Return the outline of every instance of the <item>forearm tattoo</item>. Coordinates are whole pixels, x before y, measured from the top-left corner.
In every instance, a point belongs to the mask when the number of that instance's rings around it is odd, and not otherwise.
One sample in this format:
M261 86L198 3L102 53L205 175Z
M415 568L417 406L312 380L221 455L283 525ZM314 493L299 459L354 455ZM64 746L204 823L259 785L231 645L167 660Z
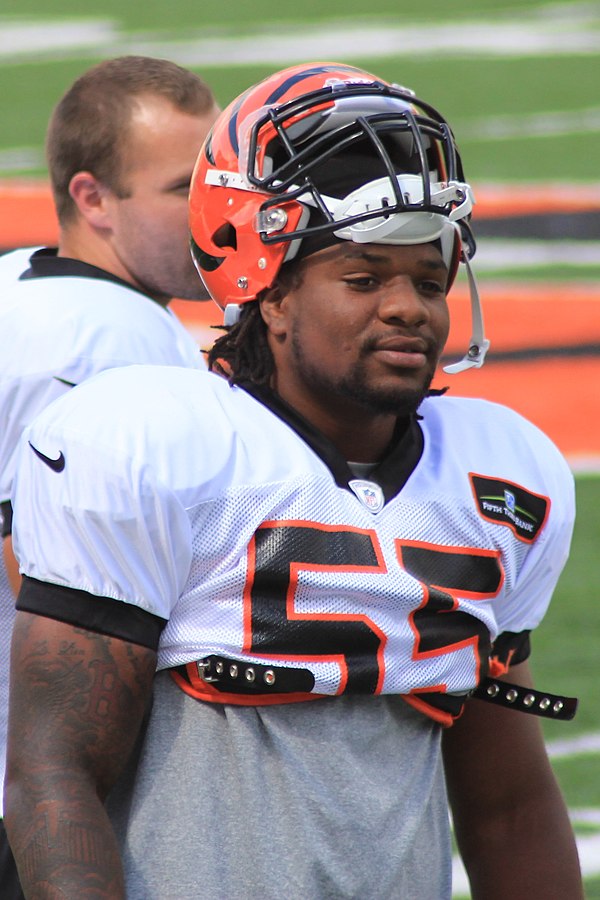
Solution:
M27 897L117 898L123 895L118 848L102 802L131 753L149 696L155 662L154 653L110 637L63 625L48 628L50 636L43 634L45 620L32 616L17 640L13 663L15 688L11 702L11 776L8 780L8 798L15 791L6 823Z

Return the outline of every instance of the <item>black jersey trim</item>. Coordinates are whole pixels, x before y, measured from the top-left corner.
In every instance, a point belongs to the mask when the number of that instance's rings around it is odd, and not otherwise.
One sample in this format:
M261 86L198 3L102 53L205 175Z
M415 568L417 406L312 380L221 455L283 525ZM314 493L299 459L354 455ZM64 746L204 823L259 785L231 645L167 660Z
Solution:
M130 283L103 269L83 261L66 257L59 257L57 248L42 248L33 253L29 260L29 268L19 276L19 280L25 280L50 277L78 277L112 282L135 292L148 299L153 299Z
M349 483L355 476L343 456L329 439L267 386L254 384L248 381L242 381L236 385L243 389L270 410L298 434L322 460L330 470L337 485L350 491ZM399 418L387 453L370 474L368 480L376 483L381 487L386 502L394 498L405 484L417 465L423 453L424 439L416 415Z
M509 667L525 661L529 658L531 651L530 631L518 632L520 633L508 632L503 632L497 637L492 646L491 656L499 662Z
M97 596L83 590L47 583L28 576L24 576L16 605L17 609L55 619L69 624L147 647L153 650L157 649L161 633L167 621L136 606L103 596Z
M11 501L7 500L0 503L0 513L1 535L3 539L12 533L12 527L13 511Z

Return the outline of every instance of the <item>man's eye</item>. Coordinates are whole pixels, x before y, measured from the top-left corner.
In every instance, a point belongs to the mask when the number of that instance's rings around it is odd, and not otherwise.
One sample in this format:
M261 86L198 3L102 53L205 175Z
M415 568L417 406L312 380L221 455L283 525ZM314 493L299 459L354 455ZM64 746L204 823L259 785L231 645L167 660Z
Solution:
M377 280L372 276L368 275L362 276L354 276L345 278L345 283L352 287L361 288L368 288L373 286L377 284Z
M445 286L438 282L429 280L419 282L419 288L422 292L432 294L445 294L446 290Z

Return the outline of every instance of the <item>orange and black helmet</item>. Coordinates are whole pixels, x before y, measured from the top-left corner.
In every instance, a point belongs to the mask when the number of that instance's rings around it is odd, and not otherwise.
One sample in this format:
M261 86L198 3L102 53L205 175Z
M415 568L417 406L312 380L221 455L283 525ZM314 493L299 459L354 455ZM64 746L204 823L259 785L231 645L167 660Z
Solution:
M453 282L459 261L473 255L474 244L468 224L473 202L471 188L464 180L460 157L449 125L437 110L415 97L411 90L385 81L358 68L338 63L318 62L291 67L274 74L241 94L219 116L201 151L193 175L190 194L190 220L192 253L198 270L211 296L223 309L252 300L274 283L282 264L342 239L361 243L414 244L438 241Z

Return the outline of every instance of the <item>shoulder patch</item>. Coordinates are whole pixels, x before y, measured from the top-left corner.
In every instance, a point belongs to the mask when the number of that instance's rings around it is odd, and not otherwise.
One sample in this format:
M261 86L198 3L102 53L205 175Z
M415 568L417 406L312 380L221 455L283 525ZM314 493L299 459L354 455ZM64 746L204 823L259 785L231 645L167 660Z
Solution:
M535 541L545 524L550 508L550 498L532 492L517 484L496 478L469 473L473 493L481 516L489 521L508 526L520 540L530 543Z

